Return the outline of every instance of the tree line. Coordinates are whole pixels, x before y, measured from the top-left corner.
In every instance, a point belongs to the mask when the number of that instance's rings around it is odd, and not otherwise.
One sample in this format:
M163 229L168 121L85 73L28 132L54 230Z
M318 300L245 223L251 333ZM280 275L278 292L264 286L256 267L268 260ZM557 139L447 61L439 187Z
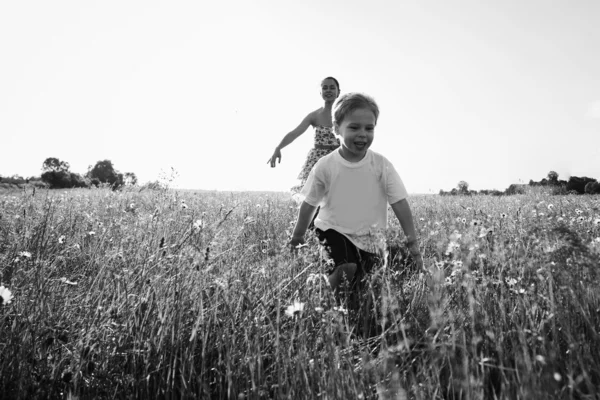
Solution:
M70 171L70 167L69 163L54 157L49 157L42 164L42 173L40 177L31 177L26 179L20 176L4 177L0 177L0 183L18 184L43 182L43 185L53 189L76 188L89 188L93 186L97 187L104 184L116 189L126 185L136 185L138 181L135 173L131 172L122 173L115 169L111 160L103 160L99 161L93 166L89 166L87 172L83 175Z
M469 184L465 181L460 181L455 188L449 191L440 190L439 195L474 195L478 194L483 195L494 195L499 196L503 195L526 194L526 187L546 187L550 189L552 194L560 195L563 194L600 194L600 184L595 178L571 176L567 181L563 180L559 180L559 174L554 171L550 171L546 177L539 181L530 180L528 184L512 184L503 191L497 190L469 190Z

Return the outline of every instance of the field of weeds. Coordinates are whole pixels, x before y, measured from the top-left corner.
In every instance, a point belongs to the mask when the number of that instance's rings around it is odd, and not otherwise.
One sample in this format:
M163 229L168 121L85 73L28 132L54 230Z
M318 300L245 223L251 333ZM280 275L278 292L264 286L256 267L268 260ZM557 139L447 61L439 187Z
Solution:
M285 194L91 190L37 191L0 192L0 398L15 399L48 398L360 399L594 399L600 391L600 202L598 197L527 195L504 197L458 197L414 196L410 200L428 273L413 270L397 250L403 236L395 218L385 234L391 248L387 263L372 274L363 303L372 309L371 335L358 335L344 305L336 303L323 276L324 262L313 234L308 233L308 245L292 255L285 247L297 213L297 205Z

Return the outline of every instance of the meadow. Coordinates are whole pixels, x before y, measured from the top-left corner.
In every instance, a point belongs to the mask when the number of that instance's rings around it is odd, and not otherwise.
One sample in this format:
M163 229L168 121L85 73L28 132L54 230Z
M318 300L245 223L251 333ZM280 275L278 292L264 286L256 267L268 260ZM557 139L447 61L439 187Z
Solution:
M387 262L371 275L364 298L374 320L373 335L357 335L351 314L332 295L324 278L325 262L313 233L308 234L308 245L293 254L286 246L298 210L286 193L231 193L134 189L115 192L105 189L57 191L37 190L4 191L0 198L0 399L56 398L75 399L102 398L311 399L595 399L600 391L600 196L553 196L540 192L504 197L474 196L415 196L410 199L427 271L416 271L398 249L404 237L392 213L385 237L391 246Z

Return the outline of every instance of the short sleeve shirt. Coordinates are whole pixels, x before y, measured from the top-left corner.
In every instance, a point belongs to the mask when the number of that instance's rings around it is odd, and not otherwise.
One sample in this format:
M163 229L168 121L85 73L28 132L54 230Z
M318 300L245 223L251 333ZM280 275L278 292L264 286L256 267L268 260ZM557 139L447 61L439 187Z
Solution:
M312 169L306 182L300 193L300 198L312 206L321 206L320 211L314 223L316 227L322 230L333 229L346 236L350 241L363 250L374 253L384 248L385 242L383 232L387 225L387 215L388 204L393 204L408 197L405 187L399 175L389 160L375 152L368 150L364 158L356 163L349 162L342 157L339 151L335 151L321 158Z

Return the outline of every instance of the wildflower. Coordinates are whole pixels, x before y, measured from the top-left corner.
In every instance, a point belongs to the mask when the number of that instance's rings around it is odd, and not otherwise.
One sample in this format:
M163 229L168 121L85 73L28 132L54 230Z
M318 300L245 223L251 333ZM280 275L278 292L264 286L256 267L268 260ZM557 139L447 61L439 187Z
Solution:
M585 219L583 218L585 217L580 216L577 218L577 222L579 223L583 223Z
M457 217L456 220L456 222L460 223L462 220L462 218L461 217Z
M597 218L593 221L594 225L599 226L600 226L600 218Z
M204 228L205 224L203 220L202 219L198 219L198 220L194 222L193 227L194 230L202 230Z
M418 219L422 222L426 220L425 219L421 217L421 218Z
M31 258L31 253L27 251L21 251L23 252L19 252L18 254L20 257Z
M577 209L575 210L576 214L578 214L579 215L583 213L583 211L579 209Z
M507 218L507 214L505 213L501 213L500 217L503 219Z
M505 278L505 282L510 286L514 286L517 282L518 281L514 278Z
M219 278L215 279L214 283L221 288L224 289L226 288L226 281L222 278Z
M4 305L8 304L12 301L13 297L13 296L10 290L2 285L1 287L0 285L0 300L1 300L0 304Z
M540 355L536 355L535 358L537 361L543 364L547 364L546 363L545 357L544 357Z
M467 211L471 211L471 207L467 207L466 210Z
M459 244L455 242L450 242L445 253L445 255L449 255L453 253L455 250L460 249L460 244Z
M462 268L463 264L463 262L459 260L454 260L453 262L452 260L452 265L453 263L454 267L458 268Z
M333 307L333 310L340 313L344 315L346 315L348 312L346 308L340 306L338 307Z
M315 307L315 311L319 313L322 313L324 310L324 308L322 307Z
M88 234L89 236L93 236L97 234L96 233L95 231L89 231Z
M61 235L58 239L58 243L61 244L63 244L65 242L66 238L64 235Z
M461 221L463 224L466 224L467 221L466 218L462 218Z
M295 302L286 308L285 314L290 317L293 317L298 314L301 314L304 308L304 303L302 303L298 301L293 301Z
M456 241L462 237L458 230L454 230L450 236L449 237L450 240L452 241Z
M188 207L186 203L182 202L181 207L183 209L187 209Z
M435 263L435 267L439 269L443 269L445 264L443 261L436 261Z
M482 224L480 220L475 219L471 221L470 225L474 227L478 226L482 226L480 225Z
M552 204L548 204L547 209L548 207L548 210L552 211L554 209L554 205Z
M554 379L558 382L560 382L562 380L562 376L557 372L556 371L553 375Z

